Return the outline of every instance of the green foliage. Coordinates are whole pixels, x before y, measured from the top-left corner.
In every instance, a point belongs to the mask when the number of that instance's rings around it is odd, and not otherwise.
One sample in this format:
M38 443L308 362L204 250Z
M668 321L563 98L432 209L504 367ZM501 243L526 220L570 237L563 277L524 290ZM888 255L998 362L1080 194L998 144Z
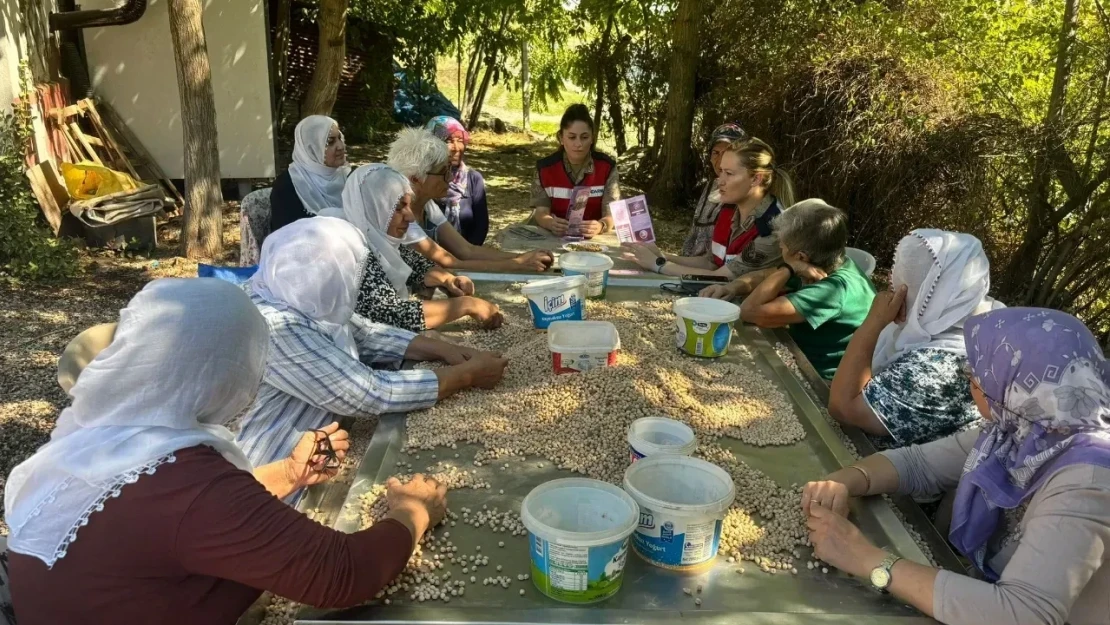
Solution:
M0 115L0 275L13 278L34 280L63 278L73 275L77 269L75 248L67 241L55 239L41 220L40 212L24 172L24 154L30 138L30 118L26 105L14 107L13 114Z

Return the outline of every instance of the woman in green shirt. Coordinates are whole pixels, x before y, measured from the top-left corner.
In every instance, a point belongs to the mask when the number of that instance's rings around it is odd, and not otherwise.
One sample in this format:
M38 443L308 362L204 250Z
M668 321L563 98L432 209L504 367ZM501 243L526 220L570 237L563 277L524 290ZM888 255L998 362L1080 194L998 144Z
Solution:
M773 227L779 239L784 262L777 267L744 275L731 283L707 287L700 295L722 299L744 297L740 317L746 322L765 328L787 327L793 339L822 377L831 380L853 334L866 318L876 292L867 275L844 253L847 242L847 215L819 199L810 199L795 204L776 218Z

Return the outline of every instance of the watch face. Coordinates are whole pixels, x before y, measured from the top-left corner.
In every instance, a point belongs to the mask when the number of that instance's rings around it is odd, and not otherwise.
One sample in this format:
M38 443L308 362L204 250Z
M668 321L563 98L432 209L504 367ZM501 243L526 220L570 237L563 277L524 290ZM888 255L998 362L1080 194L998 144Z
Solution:
M891 578L889 571L881 567L873 570L870 575L870 580L873 586L879 589L884 589L889 585Z

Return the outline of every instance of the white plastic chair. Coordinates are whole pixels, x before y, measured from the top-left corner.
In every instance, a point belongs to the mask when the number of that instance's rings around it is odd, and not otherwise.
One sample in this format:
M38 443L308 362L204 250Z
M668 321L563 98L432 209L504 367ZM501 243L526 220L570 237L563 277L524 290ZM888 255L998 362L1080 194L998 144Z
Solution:
M846 255L853 260L870 279L876 267L876 259L869 253L863 250L857 248L847 247L845 250Z

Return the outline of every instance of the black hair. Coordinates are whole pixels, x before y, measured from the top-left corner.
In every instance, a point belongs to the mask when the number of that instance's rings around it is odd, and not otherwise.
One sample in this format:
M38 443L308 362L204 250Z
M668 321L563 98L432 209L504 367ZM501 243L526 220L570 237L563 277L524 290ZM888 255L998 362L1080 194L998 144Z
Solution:
M589 110L585 104L577 103L569 106L562 116L560 123L560 132L566 129L575 122L581 121L588 125L592 134L596 134L594 123Z

